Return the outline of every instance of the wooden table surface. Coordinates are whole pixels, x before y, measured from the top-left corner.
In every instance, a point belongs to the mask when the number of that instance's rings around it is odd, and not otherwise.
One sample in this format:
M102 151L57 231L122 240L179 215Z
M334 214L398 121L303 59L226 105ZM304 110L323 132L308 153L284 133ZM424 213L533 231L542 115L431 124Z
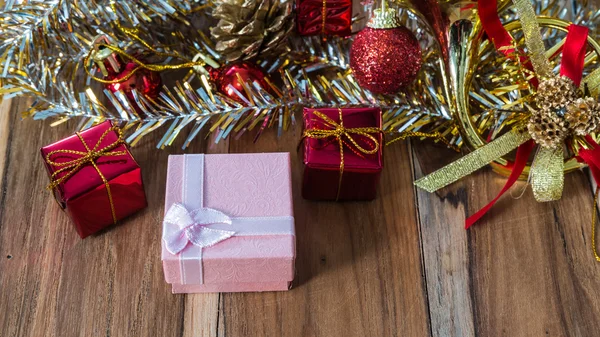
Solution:
M465 232L463 220L493 198L505 181L487 168L433 195L414 189L412 181L457 157L445 148L414 142L396 143L385 150L386 163L377 201L354 203L309 202L300 197L302 164L295 150L301 131L298 127L278 139L272 129L254 145L250 134L239 140L210 145L208 140L197 140L187 152L226 153L292 151L293 181L297 239L297 273L293 289L287 292L173 295L164 280L160 256L161 221L168 154L180 153L181 142L163 151L155 149L160 133L148 137L132 151L142 167L149 207L104 233L81 240L66 215L61 211L45 187L48 182L38 148L73 133L76 123L52 128L49 123L21 119L19 112L29 106L26 100L3 101L0 111L0 322L0 336L118 336L328 336L599 336L600 327L600 265L592 257L590 219L593 205L592 188L584 171L568 174L562 201L536 204L529 189L519 200L506 195L477 226ZM521 182L512 192L516 196L524 186Z

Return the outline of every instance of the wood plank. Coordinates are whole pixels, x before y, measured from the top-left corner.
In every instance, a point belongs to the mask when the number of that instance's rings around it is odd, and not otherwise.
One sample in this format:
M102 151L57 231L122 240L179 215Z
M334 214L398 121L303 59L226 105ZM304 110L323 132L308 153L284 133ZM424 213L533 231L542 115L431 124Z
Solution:
M216 336L216 326L218 293L196 298L171 294L169 286L165 283L160 258L161 219L163 210L167 157L170 153L181 153L182 138L175 147L162 151L153 148L160 137L160 132L150 136L132 151L142 168L149 207L118 225L97 235L81 240L67 217L59 208L45 187L48 181L39 153L40 147L71 134L76 123L52 128L47 123L30 120L21 121L17 112L24 108L27 102L16 100L10 112L4 111L1 116L10 116L11 141L1 143L3 149L9 146L3 178L6 192L0 200L0 336L192 336L201 327ZM207 143L199 138L189 151L203 152ZM223 144L212 151L227 150L227 145Z
M153 149L161 133L150 136L132 151L143 169L150 208L99 235L81 241L67 218L44 188L48 182L38 151L39 147L71 134L74 124L51 128L47 123L21 119L17 113L29 104L16 99L0 124L0 154L3 168L0 207L0 336L130 336L134 335L185 336L429 336L593 336L599 327L600 304L595 301L600 276L591 252L590 223L593 195L586 175L580 172L568 175L563 201L538 205L528 191L519 201L506 196L478 226L467 232L462 229L465 215L473 213L496 194L505 180L486 169L434 195L412 190L411 166L416 176L443 165L453 154L435 147L415 146L415 162L407 144L398 144L386 149L386 164L378 200L367 203L317 203L303 200L300 195L302 165L296 150L299 128L277 139L274 129L268 132L254 145L250 134L239 140L212 146L199 138L188 152L238 152L291 151L293 155L293 178L298 247L297 274L294 290L280 293L173 295L164 280L159 253L167 155L181 152L179 143L163 152Z
M4 172L6 165L6 157L8 153L9 149L9 139L11 134L10 129L11 115L10 111L11 111L12 100L0 100L0 165L0 177L4 178ZM3 191L4 183L4 179L0 179L0 191Z
M430 309L432 336L456 336L466 337L475 335L474 322L470 292L469 250L467 237L468 233L464 230L464 206L459 202L465 195L463 190L442 191L443 197L432 195L422 190L416 189L417 208L420 224L421 244L423 248L424 269ZM424 175L422 166L430 173L432 169L445 164L459 156L445 148L425 143L415 145L417 157L414 163L415 179Z
M599 326L600 304L595 300L600 282L600 271L591 253L590 222L592 207L591 189L585 175L579 172L568 175L565 182L565 192L561 201L549 203L536 203L529 188L522 198L516 200L507 195L473 228L468 231L463 230L465 215L473 214L496 195L506 180L486 169L432 195L417 191L422 231L426 277L434 336L596 336ZM431 150L422 149L416 153L416 158L424 158L426 171L432 171ZM517 194L525 185L520 182L513 192ZM421 176L421 167L416 166L417 177Z
M422 276L421 261L410 168L410 157L406 146L395 146L386 152L386 163L378 199L372 202L339 203L306 201L300 196L302 171L301 157L295 152L301 129L297 128L277 139L274 132L268 132L255 144L251 144L251 135L245 136L242 141L231 141L231 152L291 151L292 155L293 179L297 240L297 274L294 287L290 292L274 293L224 294L220 313L219 336L429 336L426 296Z

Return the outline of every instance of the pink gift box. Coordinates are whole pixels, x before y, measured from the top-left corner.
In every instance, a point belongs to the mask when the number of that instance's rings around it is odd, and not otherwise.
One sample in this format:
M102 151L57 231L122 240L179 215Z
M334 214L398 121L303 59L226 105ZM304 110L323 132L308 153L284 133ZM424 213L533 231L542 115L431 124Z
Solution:
M289 290L294 276L295 246L290 161L289 153L266 153L258 154L169 155L165 207L165 220L163 224L162 259L166 282L172 284L173 293L270 291ZM180 205L192 214L202 213L193 210L210 209L232 219L232 224L215 223L203 224L201 231L207 228L215 233L228 232L236 234L213 245L203 246L187 241L190 236L183 228L175 240L183 239L182 250L174 255L167 247L172 240L165 239L165 234L184 226L168 224L169 214L174 205ZM192 227L203 221L194 218Z

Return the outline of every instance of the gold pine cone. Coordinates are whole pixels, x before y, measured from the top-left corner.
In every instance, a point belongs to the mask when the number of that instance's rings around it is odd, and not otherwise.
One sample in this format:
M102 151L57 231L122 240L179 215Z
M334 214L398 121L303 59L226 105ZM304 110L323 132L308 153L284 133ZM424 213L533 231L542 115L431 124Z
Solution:
M565 138L569 135L569 131L562 117L549 110L543 110L532 114L528 126L528 130L533 140L541 146L548 148L555 148L561 145Z
M541 82L537 90L536 101L538 108L542 110L550 110L555 112L566 109L566 107L572 103L580 97L581 97L581 93L572 80L564 76L557 76L541 81Z
M211 29L211 35L216 44L216 50L222 54L229 61L234 61L242 59L246 60L256 56L278 51L283 47L288 36L294 27L294 22L292 12L293 0L221 0L216 2L216 7L213 12L213 16L220 20L215 27Z
M575 102L567 106L567 111L565 115L565 120L569 129L576 135L583 136L595 131L600 127L600 104L592 97L578 98Z

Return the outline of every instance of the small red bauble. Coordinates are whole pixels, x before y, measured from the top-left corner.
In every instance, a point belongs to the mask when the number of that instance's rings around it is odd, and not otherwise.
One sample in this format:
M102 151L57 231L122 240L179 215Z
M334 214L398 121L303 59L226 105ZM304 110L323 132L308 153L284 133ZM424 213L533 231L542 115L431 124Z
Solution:
M247 99L246 92L238 79L238 74L243 83L248 83L257 82L262 89L272 94L272 89L265 79L267 75L260 66L244 61L225 65L219 68L210 70L211 78L215 84L218 91L231 99L244 104L244 100L229 86L231 86Z
M153 99L157 98L161 90L162 83L161 78L159 73L145 69L139 69L130 77L126 80L121 82L106 84L106 88L112 92L123 91L129 99L133 100L133 94L130 92L135 89L139 93L145 96ZM131 61L122 66L120 72L116 73L110 71L105 79L110 81L119 80L129 75L138 65Z
M382 25L370 25L357 34L350 51L350 65L356 79L360 86L376 94L395 94L403 87L414 81L421 66L421 51L418 41L410 30L393 21L395 27L387 28L378 28ZM388 8L385 23L390 23L389 16L395 16L395 12ZM375 10L376 15L382 11Z

